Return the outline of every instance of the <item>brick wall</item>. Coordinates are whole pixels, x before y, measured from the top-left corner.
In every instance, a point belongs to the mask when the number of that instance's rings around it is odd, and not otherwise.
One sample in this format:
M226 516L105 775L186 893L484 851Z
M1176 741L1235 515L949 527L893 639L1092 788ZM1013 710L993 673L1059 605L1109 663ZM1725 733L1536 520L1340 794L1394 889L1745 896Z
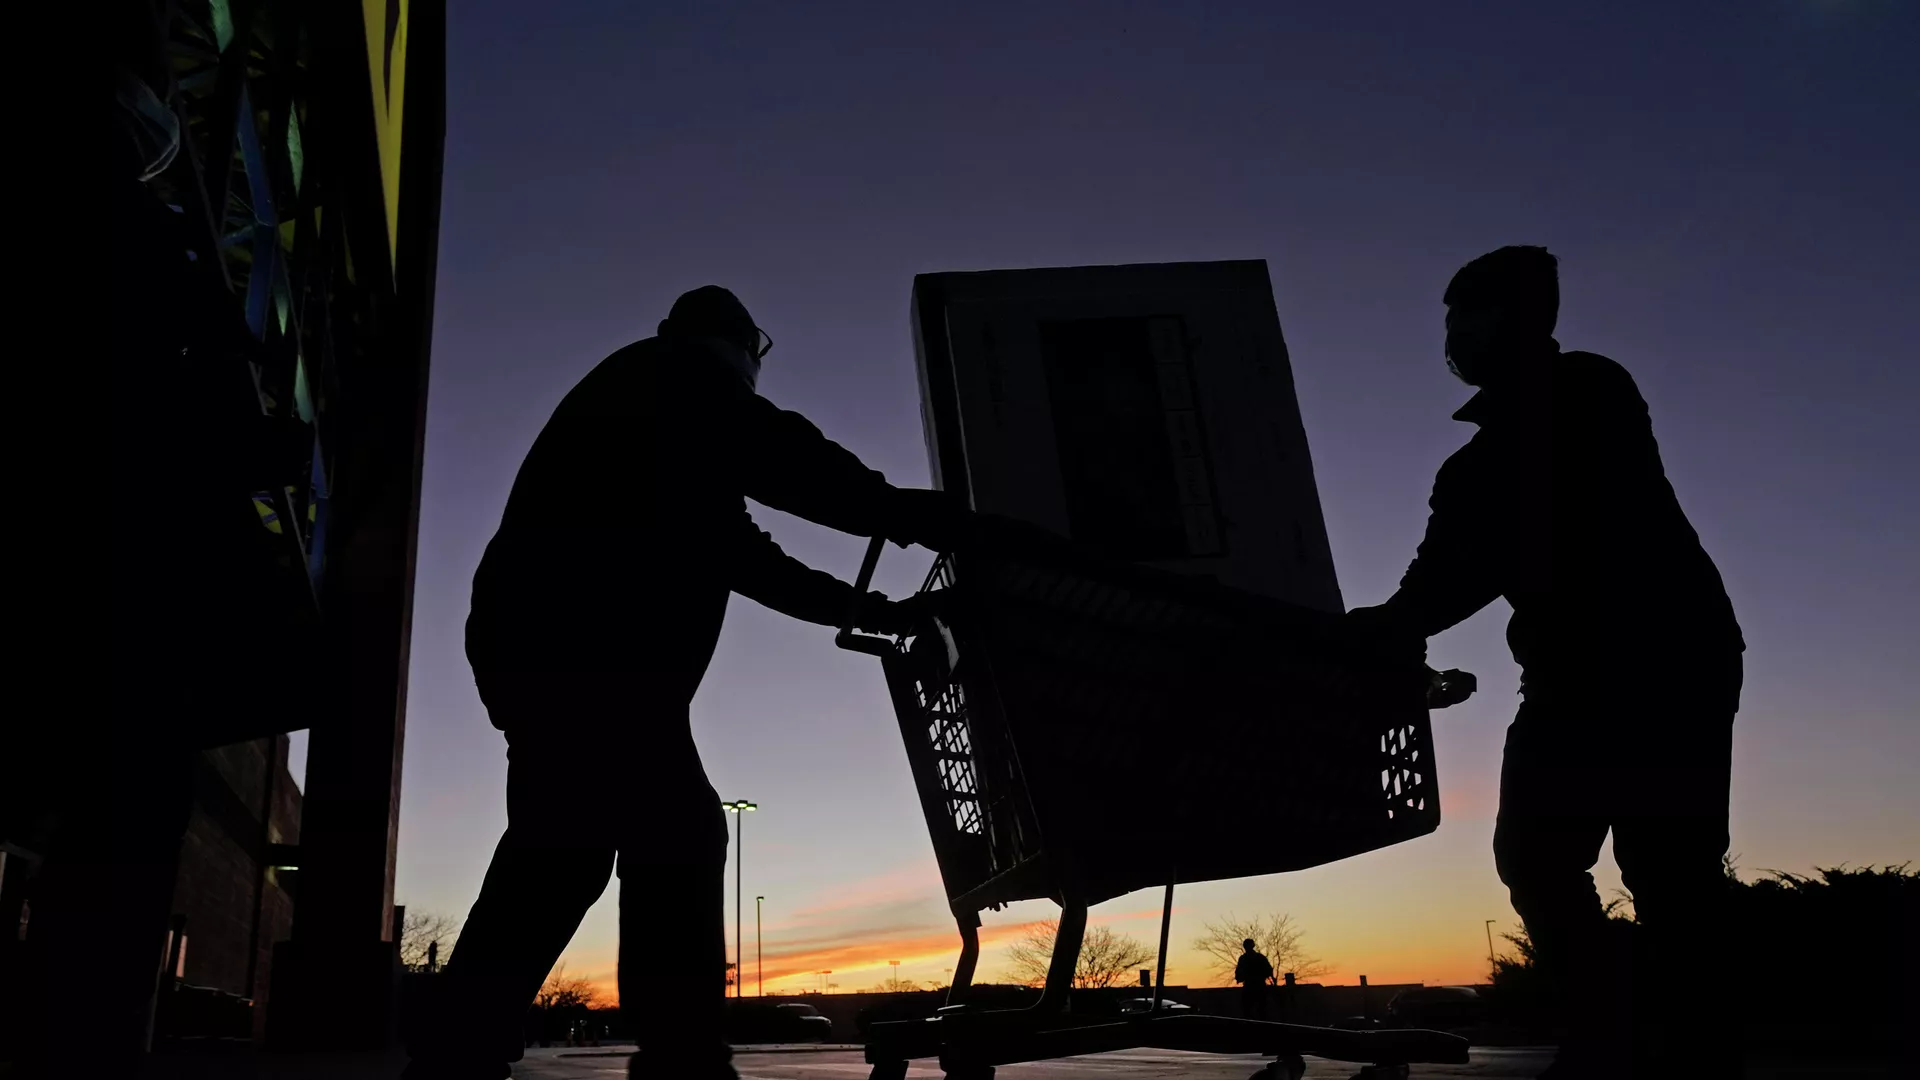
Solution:
M287 739L283 736L222 746L199 754L193 768L194 805L182 842L172 913L185 919L187 945L182 982L254 999L256 1030L264 1015L273 944L291 935L296 872L266 869L268 845L298 842L301 794L287 769Z

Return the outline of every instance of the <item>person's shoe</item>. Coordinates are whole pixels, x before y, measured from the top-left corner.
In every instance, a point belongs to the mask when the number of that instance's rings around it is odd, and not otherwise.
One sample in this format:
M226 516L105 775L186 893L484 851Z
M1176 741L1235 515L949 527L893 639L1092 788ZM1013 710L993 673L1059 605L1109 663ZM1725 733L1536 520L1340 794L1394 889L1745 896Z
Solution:
M740 1080L739 1075L731 1065L720 1066L713 1070L690 1071L683 1069L661 1069L643 1065L630 1058L628 1076L630 1080Z
M1639 1077L1680 1077L1686 1080L1742 1080L1746 1074L1744 1058L1739 1054L1698 1054L1684 1052L1668 1055L1657 1061L1645 1057L1638 1059L1639 1071L1633 1075Z
M1538 1080L1626 1080L1636 1075L1629 1060L1619 1056L1584 1053L1569 1053L1563 1050L1547 1068L1538 1075Z
M1557 1059L1539 1074L1537 1080L1616 1080L1618 1074L1610 1074L1598 1065L1590 1062Z
M730 1053L708 1058L697 1064L690 1062L684 1058L667 1058L657 1055L650 1057L643 1051L637 1051L628 1058L628 1080L739 1080L738 1074L730 1063Z
M460 1061L441 1059L416 1059L411 1061L401 1075L402 1080L511 1080L512 1072L510 1063L495 1061Z

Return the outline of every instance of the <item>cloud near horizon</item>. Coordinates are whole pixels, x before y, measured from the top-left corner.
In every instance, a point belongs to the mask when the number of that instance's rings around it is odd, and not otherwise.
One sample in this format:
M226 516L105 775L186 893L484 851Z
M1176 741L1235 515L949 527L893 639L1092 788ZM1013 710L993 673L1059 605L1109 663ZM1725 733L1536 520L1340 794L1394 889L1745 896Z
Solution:
M848 993L877 985L893 975L891 961L899 961L901 978L924 982L947 982L959 955L959 934L950 920L863 923L856 916L826 927L825 913L851 917L872 908L853 904L812 909L806 917L772 929L759 957L750 943L743 957L748 988L756 989L762 980L770 993L816 990L821 972L831 972L830 982ZM1004 980L1004 947L1023 936L1027 929L1051 916L983 925L980 932L982 954L976 982ZM616 965L603 955L570 955L576 974L583 974L610 1000L617 1000ZM1159 909L1093 914L1089 926L1159 919ZM878 907L896 914L903 904L888 901ZM800 923L807 931L797 937L791 933Z
M903 864L822 892L784 917L765 922L759 954L750 924L743 957L748 994L763 986L769 994L819 990L821 971L843 993L877 986L895 973L889 961L899 961L899 977L921 983L949 981L959 954L959 936L947 907L936 863L930 858ZM1467 972L1439 949L1401 947L1388 957L1363 949L1352 956L1329 956L1329 981L1354 982L1356 972L1371 972L1377 981L1402 981L1402 977L1445 976L1441 981L1467 981ZM982 926L978 983L1005 980L1005 947L1038 922L1054 916L1052 905L1033 901L988 916L1001 919ZM1215 914L1176 905L1176 937L1170 944L1169 985L1213 985L1216 981L1208 958L1191 948L1192 927L1178 917ZM568 952L569 972L589 978L610 1003L616 1000L617 961L610 947ZM1160 908L1154 906L1092 912L1089 925L1108 925L1132 934L1151 950L1157 943ZM727 922L728 960L734 959L733 922Z

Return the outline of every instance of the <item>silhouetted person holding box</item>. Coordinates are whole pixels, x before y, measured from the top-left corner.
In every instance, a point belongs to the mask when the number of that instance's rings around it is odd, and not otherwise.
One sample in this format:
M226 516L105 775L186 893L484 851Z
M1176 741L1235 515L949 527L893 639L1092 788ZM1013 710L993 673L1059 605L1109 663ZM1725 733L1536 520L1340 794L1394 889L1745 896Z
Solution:
M1234 978L1241 986L1242 1013L1245 1018L1264 1020L1268 1019L1268 987L1275 974L1269 959L1257 950L1256 942L1250 938L1243 942L1243 953L1236 962Z
M1610 830L1624 883L1633 894L1648 957L1711 974L1726 971L1723 932L1731 733L1741 691L1743 640L1722 581L1667 481L1644 399L1623 367L1591 352L1563 352L1553 337L1559 302L1557 262L1543 247L1506 247L1475 260L1457 273L1445 293L1448 367L1479 392L1454 416L1480 429L1438 472L1426 535L1393 598L1349 617L1378 640L1421 641L1462 621L1500 597L1512 606L1507 640L1522 671L1522 704L1507 736L1495 846L1498 871L1568 1009L1568 1030L1551 1077L1616 1075L1657 1055L1662 1076L1737 1075L1739 1033L1715 1011L1728 995L1710 993L1637 1003L1655 1025L1636 1027L1604 942L1604 918L1590 871ZM1689 1033L1657 1044L1653 1035L1676 1031L1683 1016ZM1667 970L1652 984L1671 988L1683 982Z
M475 578L466 644L480 697L509 744L508 825L444 975L445 994L413 1049L409 1077L503 1078L520 1055L519 1033L528 1005L617 865L622 879L620 997L638 1042L631 1075L691 1080L734 1076L723 1032L725 972L722 881L728 843L725 815L703 768L690 727L689 706L715 648L730 594L735 591L798 619L837 626L855 600L849 586L786 555L747 515L746 498L855 534L946 548L964 516L936 492L897 490L802 418L756 395L757 374L771 343L730 291L710 286L682 295L654 337L621 349L599 364L563 399L527 456ZM871 595L862 627L883 633L910 629L910 607Z

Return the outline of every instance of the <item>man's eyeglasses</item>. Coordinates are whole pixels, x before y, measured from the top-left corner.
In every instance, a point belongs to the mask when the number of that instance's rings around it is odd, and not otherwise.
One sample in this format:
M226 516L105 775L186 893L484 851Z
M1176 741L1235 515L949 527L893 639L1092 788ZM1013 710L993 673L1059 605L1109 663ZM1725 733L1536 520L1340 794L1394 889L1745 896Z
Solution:
M773 346L773 342L770 336L763 330L755 327L755 341L753 355L754 360L763 359L770 351Z

